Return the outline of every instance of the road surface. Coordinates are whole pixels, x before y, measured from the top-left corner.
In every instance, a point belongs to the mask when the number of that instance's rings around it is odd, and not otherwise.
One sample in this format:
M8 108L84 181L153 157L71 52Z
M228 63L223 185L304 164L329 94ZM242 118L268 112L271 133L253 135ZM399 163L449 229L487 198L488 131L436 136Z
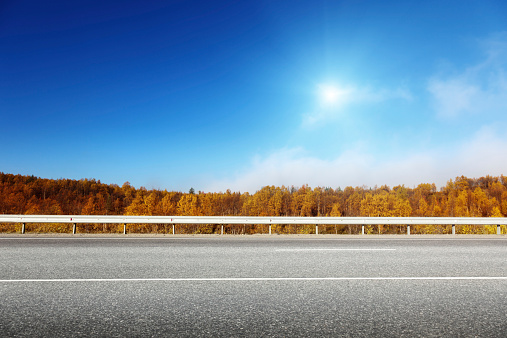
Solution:
M21 236L2 236L0 240L0 331L2 336L239 336L422 336L507 337L507 237L496 237L352 236L212 236L204 237L158 236L153 237Z

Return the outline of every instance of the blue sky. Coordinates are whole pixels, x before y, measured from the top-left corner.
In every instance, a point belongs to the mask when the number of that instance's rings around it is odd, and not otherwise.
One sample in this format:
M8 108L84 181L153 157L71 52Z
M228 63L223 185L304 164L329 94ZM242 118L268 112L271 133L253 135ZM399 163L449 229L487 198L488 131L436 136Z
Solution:
M443 187L447 180L462 175L473 177L507 174L507 5L502 1L142 1L15 1L0 1L0 172L53 178L93 178L120 185L127 181L137 187L187 191L191 187L204 191L254 191L266 185L341 187L433 183Z

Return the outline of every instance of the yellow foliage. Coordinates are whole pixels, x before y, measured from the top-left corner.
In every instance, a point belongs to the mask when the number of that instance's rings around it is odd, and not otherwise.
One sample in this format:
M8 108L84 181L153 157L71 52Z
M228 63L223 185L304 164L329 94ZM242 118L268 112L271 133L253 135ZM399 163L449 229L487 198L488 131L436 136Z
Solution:
M339 202L335 202L337 203L334 203L330 213L330 216L335 217L340 217L341 215L341 210L340 212L341 206Z

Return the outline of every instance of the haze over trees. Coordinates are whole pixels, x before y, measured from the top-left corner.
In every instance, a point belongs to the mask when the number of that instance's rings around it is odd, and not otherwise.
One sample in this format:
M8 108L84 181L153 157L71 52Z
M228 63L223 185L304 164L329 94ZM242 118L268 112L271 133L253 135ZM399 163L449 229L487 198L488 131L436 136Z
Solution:
M507 217L507 176L496 177L488 176L478 178L456 177L438 190L435 184L423 183L413 188L403 186L359 187L334 188L326 187L285 187L265 186L253 194L227 191L206 193L192 190L187 193L172 191L141 188L137 189L126 182L121 187L115 184L104 184L94 179L71 180L67 179L52 180L35 177L0 173L0 214L139 215L212 216L378 216L489 217ZM181 226L180 232L201 233L213 233L218 231L217 225ZM314 231L311 225L297 227L280 225L275 227L274 231L285 233L293 232L306 233ZM265 225L249 226L231 226L232 233L248 233L265 232ZM367 227L367 232L384 233L401 233L405 231L401 226ZM356 226L328 226L322 232L337 233L357 233ZM119 231L119 226L98 224L85 227L86 232L104 231L111 232ZM68 225L31 225L35 231L68 231ZM427 232L446 233L450 230L443 226L417 226L412 232ZM141 232L166 232L164 225L140 225L134 230ZM464 226L460 232L490 232L487 227ZM5 224L0 226L0 231L15 231L14 225Z

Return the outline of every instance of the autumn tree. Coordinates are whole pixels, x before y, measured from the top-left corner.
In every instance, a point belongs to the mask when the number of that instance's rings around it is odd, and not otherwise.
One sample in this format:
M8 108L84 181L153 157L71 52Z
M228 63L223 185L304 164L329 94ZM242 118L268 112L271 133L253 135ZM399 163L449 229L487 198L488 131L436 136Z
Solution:
M487 176L476 179L459 176L437 191L435 184L423 183L412 189L401 186L389 187L385 185L378 187L347 187L343 190L320 187L311 188L307 184L300 187L289 187L265 186L253 194L236 192L185 193L173 191L148 190L141 186L138 190L126 181L121 187L115 184L104 184L100 180L90 179L73 180L67 179L52 180L35 177L0 173L0 213L9 214L34 214L155 215L197 215L292 216L332 216L336 217L377 216L465 217L502 217L507 215L507 177L502 175L499 177ZM450 232L450 228L429 226L424 229L420 227L421 232ZM481 226L459 229L459 231L478 232L491 229ZM235 233L247 233L247 228L242 226L229 227ZM280 226L277 231L282 232L294 232L294 227ZM247 227L252 232L266 232L265 227ZM300 228L296 231L304 232L313 231L314 225ZM389 228L382 231L399 232L398 228ZM207 231L204 226L197 231ZM348 233L352 232L352 228L348 225ZM48 230L54 225L47 225ZM60 231L67 231L64 226Z

